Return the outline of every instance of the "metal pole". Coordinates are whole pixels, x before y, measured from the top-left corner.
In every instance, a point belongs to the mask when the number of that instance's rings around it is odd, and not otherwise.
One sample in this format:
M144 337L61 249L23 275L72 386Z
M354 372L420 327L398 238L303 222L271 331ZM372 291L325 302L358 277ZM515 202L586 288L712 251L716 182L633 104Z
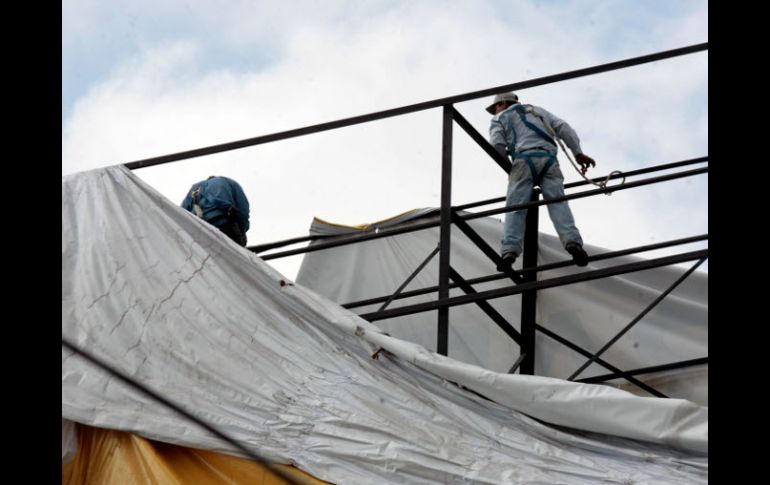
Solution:
M516 372L516 371L519 367L526 356L523 352L515 362L508 372L510 374L512 374Z
M596 363L614 372L620 378L622 378L655 396L658 397L666 398L666 395L648 385L618 368L599 358L598 357ZM563 337L540 325L537 325L537 330L549 337L586 357L591 357L591 353L573 343Z
M476 245L495 265L495 267L499 267L502 260L501 256L474 230L470 226L467 222L458 217L457 213L453 212L453 224L464 233L468 239ZM521 277L514 271L505 271L505 274L513 280L517 284L522 282Z
M525 356L521 363L520 374L535 375L535 334L537 289L532 289L522 293L521 318L521 332L522 336L521 351ZM523 255L523 267L537 267L537 261L539 230L539 207L534 207L527 210ZM530 272L523 275L523 283L535 282L538 273ZM532 189L531 201L539 201L540 189Z
M598 176L594 178L589 178L590 182L586 180L578 181L565 184L563 188L567 189L587 185L592 182L600 182L608 179L612 180L620 178L626 178L639 175L700 163L705 163L709 160L707 155L702 157L652 166L642 169L625 172L618 174L610 174L607 176ZM455 211L460 211L481 206L506 201L504 196L469 203L460 205L454 207Z
M594 376L577 380L576 382L591 383L598 383L634 375L646 374L686 368L708 364L708 357L701 358L693 359L678 362L624 371L622 375L617 373Z
M412 280L432 259L440 250L440 246L438 244L431 252L423 261L406 279L377 311L381 311L385 309L401 292Z
M441 191L439 273L439 286L438 297L440 302L449 298L450 272L450 243L452 214L451 201L452 166L452 125L453 121L452 114L453 109L451 105L445 105L443 109ZM437 349L438 354L448 355L448 339L449 307L438 308Z
M162 156L139 160L123 164L130 170L237 149L334 129L439 107L446 106L474 99L490 96L507 91L519 91L528 88L615 70L708 50L708 42L636 57L571 71L542 77L458 95L377 112L309 126L302 128L255 137Z
M508 335L517 343L520 343L521 337L520 333L495 309L487 301L477 301L476 304L483 311ZM459 273L450 266L450 276L452 280L456 282L459 287L467 294L474 294L478 292L469 284L465 281Z
M622 250L596 254L589 257L589 262L604 260L641 252L648 251L701 241L708 239L708 234L696 236L647 245L630 248ZM534 268L522 268L519 273L535 272L538 273L543 271L555 269L563 267L574 266L572 259L559 262L545 264ZM391 296L383 296L341 304L341 306L348 309L379 303L387 300ZM400 293L394 300L408 298L436 292L439 288L436 286L433 286ZM499 280L508 277L507 275L498 273L493 275L474 278L466 280L468 284L473 285ZM451 284L450 289L459 286L456 284Z
M473 303L480 300L494 299L523 293L530 290L540 290L628 273L650 269L709 257L708 250L705 249L637 262L576 273L544 280L489 290L472 294L460 295L443 300L409 305L377 312L360 314L359 316L369 321L375 321L449 307Z
M246 247L252 252L259 253L273 249L303 242L311 241L333 239L341 236L329 236L313 235L311 236L304 236L278 241L251 246ZM637 175L669 169L693 164L707 162L708 156L698 158L658 165L633 171L625 172L621 175L609 175L610 180L623 177L631 177ZM452 208L457 212L467 209L499 202L504 202L506 197L498 197L496 198L488 199L457 206ZM567 184L565 184L565 189L578 186L586 185L590 182L584 181L580 181ZM605 177L598 177L589 180L596 182L607 179L606 175Z
M663 292L652 302L636 317L617 334L612 338L597 352L593 355L571 375L566 379L572 381L584 370L626 333L661 301L686 279L690 274L696 270L698 266L704 262L705 258L698 261L688 270L682 275L668 288Z
M453 115L455 120L458 124L470 137L474 141L507 173L511 172L512 164L508 157L501 154L463 117L460 113L453 109Z
M466 221L521 209L527 209L543 205L593 196L593 195L619 191L700 174L708 173L708 168L702 168L642 180L602 189L594 189L545 200L510 206L478 212L457 215L457 219ZM405 227L385 228L376 233L374 231L358 235L345 236L340 239L316 244L303 248L269 254L261 257L265 261L282 257L314 251L390 236L424 229L439 226L440 222L432 221Z

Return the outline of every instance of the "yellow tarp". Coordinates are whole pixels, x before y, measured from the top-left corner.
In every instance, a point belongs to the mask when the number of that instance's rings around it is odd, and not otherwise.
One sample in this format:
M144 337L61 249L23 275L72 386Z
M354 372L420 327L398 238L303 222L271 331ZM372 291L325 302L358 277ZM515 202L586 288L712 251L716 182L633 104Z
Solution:
M244 459L210 451L193 449L149 440L126 432L96 428L77 424L79 448L74 460L62 468L62 483L66 485L99 484L143 485L148 484L199 484L203 485L226 484L252 484L281 485L290 483L280 477L263 465ZM294 484L327 484L294 467L286 465L275 465L292 478Z

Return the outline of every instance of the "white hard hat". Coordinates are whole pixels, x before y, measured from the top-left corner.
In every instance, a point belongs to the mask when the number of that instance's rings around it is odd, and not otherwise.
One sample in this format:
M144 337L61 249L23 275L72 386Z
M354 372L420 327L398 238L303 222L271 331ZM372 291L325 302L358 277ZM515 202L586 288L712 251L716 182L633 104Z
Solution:
M495 106L499 103L503 101L507 101L513 103L518 103L518 96L513 92L509 92L505 93L497 94L494 98L493 102L486 109L487 112L494 115L495 113Z

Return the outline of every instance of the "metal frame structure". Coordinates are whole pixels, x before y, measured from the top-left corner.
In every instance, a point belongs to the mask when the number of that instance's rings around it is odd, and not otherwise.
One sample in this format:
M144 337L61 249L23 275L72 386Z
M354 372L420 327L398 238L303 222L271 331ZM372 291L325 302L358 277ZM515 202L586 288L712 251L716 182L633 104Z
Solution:
M537 281L540 272L573 264L570 260L538 266L538 208L546 204L586 197L707 173L708 167L692 169L626 183L624 178L707 162L707 156L660 165L608 177L612 179L624 177L623 183L612 187L588 190L542 201L538 189L528 203L471 213L462 213L467 209L504 201L502 197L453 207L451 203L453 127L455 123L507 173L511 170L511 162L499 154L454 107L455 103L614 70L708 50L708 42L690 46L450 97L257 137L126 163L126 168L135 169L272 142L440 107L442 111L441 207L438 218L401 227L372 230L353 235L331 236L307 236L248 247L257 254L310 240L314 243L304 248L276 252L262 256L267 260L426 229L438 226L441 232L438 245L409 277L390 295L344 304L348 308L384 302L378 311L360 314L362 318L373 321L427 311L437 311L437 352L447 356L448 341L449 307L474 303L520 346L520 356L509 372L534 375L536 333L540 332L586 357L587 361L567 379L574 380L593 362L606 368L612 373L580 380L583 382L602 382L622 378L656 396L666 396L633 376L647 373L706 364L708 357L624 371L601 359L601 355L693 272L708 256L708 248L632 263L620 265ZM680 263L689 261L697 262L596 353L591 353L537 323L535 310L538 290ZM524 247L523 269L466 280L451 266L450 249L452 225L460 230L497 266L501 257L466 222L473 219L531 208L527 214ZM489 299L522 294L520 333L489 304ZM406 292L402 291L436 254L439 253L439 276L437 286ZM597 261L640 252L707 240L708 234L591 256L588 261ZM389 309L385 308L394 300L434 292L438 294L438 301L410 305ZM498 279L511 279L515 285L477 293L472 285ZM465 295L450 297L451 288L460 288ZM579 187L590 182L566 183L565 188Z

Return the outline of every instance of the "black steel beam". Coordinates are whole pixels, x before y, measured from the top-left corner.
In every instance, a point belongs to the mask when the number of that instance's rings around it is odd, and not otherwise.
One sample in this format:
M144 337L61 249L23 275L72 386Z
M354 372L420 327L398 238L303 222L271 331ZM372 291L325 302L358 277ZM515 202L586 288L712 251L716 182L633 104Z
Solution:
M522 336L522 342L521 347L525 357L521 363L520 374L529 375L535 375L535 351L536 341L535 336L537 289L530 289L522 293L520 325ZM538 260L537 256L538 250L539 228L539 207L532 210L527 210L524 236L523 259L523 267L536 267ZM523 283L535 283L537 278L537 273L530 272L523 275ZM530 201L538 201L540 194L540 190L533 188Z
M452 221L457 227L459 229L489 258L496 268L500 266L502 262L502 259L494 249L489 246L486 242L467 222L460 218L456 212L453 212L453 217ZM516 271L511 269L511 271L506 271L503 273L516 283L520 283L522 279L517 273Z
M150 158L130 162L123 165L131 170L146 167L238 149L242 148L339 128L449 105L497 94L506 91L519 90L600 73L708 50L708 42L636 57L595 66L510 84L401 107L309 126L261 136Z
M313 235L299 237L257 245L246 247L251 251L257 253L302 242L335 238L341 236L337 235ZM610 179L614 179L624 177L631 177L637 175L670 169L697 163L702 163L707 161L708 157L705 156L692 159L654 166L633 171L626 172L621 175L610 175ZM471 208L505 201L505 197L497 197L499 198L489 199L453 207L454 211L459 211ZM589 184L585 180L564 185L568 188ZM598 177L591 180L596 182L606 180L607 176L603 177Z
M502 330L518 344L521 345L521 335L499 312L486 301L477 301L476 303L482 311L494 321L498 326ZM459 288L467 294L474 294L478 292L455 270L450 265L450 278L456 283Z
M440 248L439 263L438 299L443 300L449 298L451 239L451 223L452 219L451 202L452 170L452 107L448 105L443 107L442 146L441 197L440 228L440 237L439 244ZM449 307L438 308L437 337L437 353L448 356L448 341Z
M319 239L323 239L336 236L327 236L313 235L311 236L307 236L297 237L279 241L251 246L246 247L251 251L257 253L286 246L303 242L313 241Z
M593 355L571 375L566 380L573 380L584 370L624 335L646 315L654 308L668 295L695 271L705 260L705 258L699 260L689 269L679 277L663 292L657 297L639 314L627 325L613 337L598 351Z
M378 310L379 311L383 310L396 298L400 295L402 290L412 281L414 277L422 271L422 270L432 259L440 250L440 243L430 253L406 279L396 290L388 299Z
M511 374L515 373L521 364L521 363L526 356L526 354L522 353L514 363L512 367L509 369L508 373Z
M335 236L332 240L296 249L283 251L260 256L264 261L278 258L341 246L360 242L370 240L397 235L440 226L440 221L436 220L402 227L395 227L376 230L374 229L361 233L339 236Z
M596 363L615 373L620 378L622 378L634 384L652 395L665 398L667 396L659 391L632 376L618 368L599 358ZM563 337L536 323L536 327L538 331L573 350L585 356L591 356L590 352L589 352L573 343Z
M635 182L628 182L622 185L604 189L595 189L560 197L495 209L470 214L458 215L458 219L469 220L513 211L526 208L537 207L551 203L571 200L608 192L615 192L636 187L667 181L708 172L708 168L701 168L647 179ZM439 226L441 222L434 221L412 225L408 227L382 229L377 232L373 231L362 234L355 234L348 237L342 236L337 240L323 242L303 248L284 251L262 256L262 260L267 260L340 246L358 242L396 235Z
M641 375L698 366L704 364L708 364L708 357L700 358L665 364L625 371L621 374L615 373L589 377L576 380L576 382L591 383L600 383L624 377L626 375Z
M598 177L587 180L583 180L570 183L563 185L567 189L587 185L592 182L596 183L608 180L614 180L620 178L626 178L638 175L671 169L698 163L703 163L708 161L708 155L691 159L653 166L645 168L602 177ZM504 202L506 198L503 196L465 204L454 207L455 211L459 211L500 202Z
M708 234L678 239L654 244L635 247L617 251L613 251L590 256L589 262L609 259L617 257L679 245L702 241L708 239ZM574 265L573 259L560 262L551 263L533 268L524 268L517 273L524 274L530 272L534 272L538 273L544 271ZM347 303L340 305L348 309L379 303L389 298L389 296L383 296ZM433 286L402 293L394 299L408 298L436 292L439 287ZM498 274L470 279L466 281L472 285L494 281L507 278L507 275L498 272ZM451 289L458 285L450 285Z
M705 168L695 169L672 174L654 177L634 182L629 182L619 185L611 187L594 189L558 197L507 207L492 209L462 216L463 219L468 220L500 214L522 209L536 207L543 205L593 196L594 195L620 191L641 186L653 184L708 172L708 167Z
M499 298L519 294L529 290L539 290L598 279L607 277L665 266L708 257L708 250L705 249L664 257L589 271L554 278L537 282L525 283L514 286L489 290L471 295L462 295L439 301L420 303L382 311L363 314L358 315L370 321L380 320L427 311L471 303L481 300Z
M502 156L460 113L453 108L453 115L454 119L463 130L508 174L513 166L507 156Z

